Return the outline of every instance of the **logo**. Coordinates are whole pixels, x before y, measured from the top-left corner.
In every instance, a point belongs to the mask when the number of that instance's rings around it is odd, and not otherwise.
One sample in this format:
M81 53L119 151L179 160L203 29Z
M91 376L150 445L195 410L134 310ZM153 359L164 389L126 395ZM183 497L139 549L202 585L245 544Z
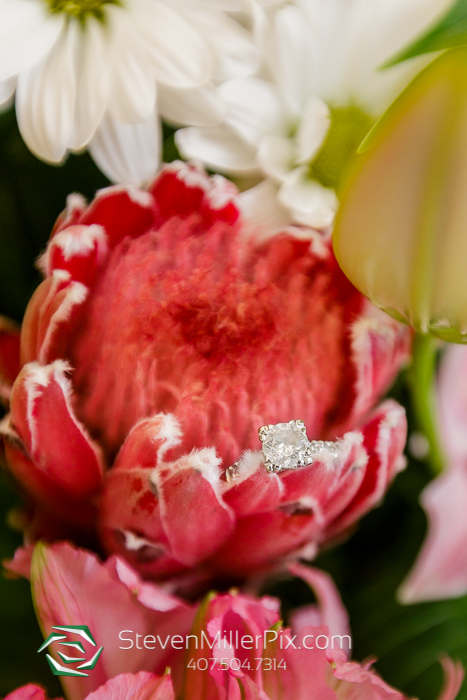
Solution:
M59 646L65 647L61 650L57 650L57 654L66 666L62 665L49 654L45 654L53 675L58 676L87 677L90 675L84 671L92 670L95 666L104 648L100 647L94 654L90 660L86 660L86 648L81 640L69 640L66 633L80 637L88 644L95 648L97 645L88 627L84 625L72 625L68 626L53 626L52 629L58 631L51 633L38 650L38 654L55 642L59 642ZM72 665L78 665L73 669Z

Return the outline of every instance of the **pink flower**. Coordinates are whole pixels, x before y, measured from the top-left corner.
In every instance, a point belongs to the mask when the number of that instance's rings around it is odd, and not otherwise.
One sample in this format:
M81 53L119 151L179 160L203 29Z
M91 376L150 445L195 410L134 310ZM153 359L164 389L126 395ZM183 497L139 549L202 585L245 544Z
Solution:
M458 597L467 594L467 519L466 515L467 495L467 347L452 345L445 350L441 365L438 389L438 405L439 427L447 462L447 470L430 483L422 492L421 501L429 520L428 533L415 565L400 588L399 595L402 602L409 603Z
M135 674L122 674L112 679L87 696L86 700L175 700L171 680L169 675L158 677L151 673L142 672ZM39 686L30 684L10 693L4 700L48 700L44 690Z
M235 187L218 176L210 178L190 165L175 163L166 167L147 191L115 186L99 192L90 206L74 195L58 221L41 263L46 277L28 305L21 334L21 370L11 390L10 413L2 428L9 467L31 498L35 508L29 536L75 535L98 524L108 552L120 552L149 576L164 578L197 569L201 577L243 575L267 569L281 558L303 553L311 558L322 543L337 538L380 500L402 462L406 425L403 409L391 400L370 412L409 354L410 335L407 329L375 309L351 286L339 270L328 240L310 229L293 229L267 240L240 216ZM337 461L324 453L312 466L280 474L267 473L259 450L258 427L303 418L310 439L342 439ZM228 482L225 471L239 460L235 478Z
M47 547L38 544L33 556L31 579L33 594L44 636L50 634L53 625L87 624L103 652L96 666L87 678L62 677L66 697L71 700L186 700L307 700L311 697L323 700L403 700L404 696L384 682L369 666L350 661L342 647L348 639L347 616L334 585L326 574L301 566L293 571L312 584L321 606L314 610L315 620L310 624L310 610L296 614L291 628L281 626L279 618L279 600L266 597L259 599L233 592L222 595L210 594L194 608L168 595L156 584L143 583L122 559L114 558L101 565L92 554L61 543ZM462 666L446 659L446 688L440 700L454 700L463 678ZM44 691L30 684L12 693L6 700L45 700ZM161 642L170 647L172 640L178 649L169 656L160 650ZM166 664L171 666L170 675L163 675ZM136 634L140 634L138 650Z

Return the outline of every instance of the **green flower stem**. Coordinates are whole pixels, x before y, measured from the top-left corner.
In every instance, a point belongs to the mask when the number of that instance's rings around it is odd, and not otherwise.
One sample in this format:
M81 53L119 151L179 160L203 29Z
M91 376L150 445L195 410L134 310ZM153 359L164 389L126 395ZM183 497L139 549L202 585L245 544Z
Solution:
M446 461L439 440L437 427L436 414L435 383L437 353L439 342L432 336L428 334L416 334L413 347L413 364L411 372L411 382L412 402L418 427L428 440L430 448L429 462L434 475L438 475L445 469Z

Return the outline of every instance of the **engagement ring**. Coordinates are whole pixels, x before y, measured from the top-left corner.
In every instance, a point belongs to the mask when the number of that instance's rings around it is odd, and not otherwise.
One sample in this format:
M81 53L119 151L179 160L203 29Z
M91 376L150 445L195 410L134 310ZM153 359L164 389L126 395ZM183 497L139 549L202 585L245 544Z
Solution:
M338 443L331 441L308 441L305 425L302 420L292 420L287 423L279 423L275 425L268 425L260 427L258 431L264 457L266 469L270 472L279 472L294 469L312 464L316 456L321 452L325 452L333 458L337 457L338 451Z

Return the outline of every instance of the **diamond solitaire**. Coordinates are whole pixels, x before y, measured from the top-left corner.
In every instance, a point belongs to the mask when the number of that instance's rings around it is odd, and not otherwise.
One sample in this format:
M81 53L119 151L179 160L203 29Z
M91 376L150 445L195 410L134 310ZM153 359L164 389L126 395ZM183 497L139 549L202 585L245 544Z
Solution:
M331 452L332 457L337 457L337 443L328 441L309 441L306 434L306 430L304 422L300 420L292 420L287 423L279 423L275 425L262 426L258 431L265 460L265 466L269 472L278 472L312 464L314 456L321 451Z

